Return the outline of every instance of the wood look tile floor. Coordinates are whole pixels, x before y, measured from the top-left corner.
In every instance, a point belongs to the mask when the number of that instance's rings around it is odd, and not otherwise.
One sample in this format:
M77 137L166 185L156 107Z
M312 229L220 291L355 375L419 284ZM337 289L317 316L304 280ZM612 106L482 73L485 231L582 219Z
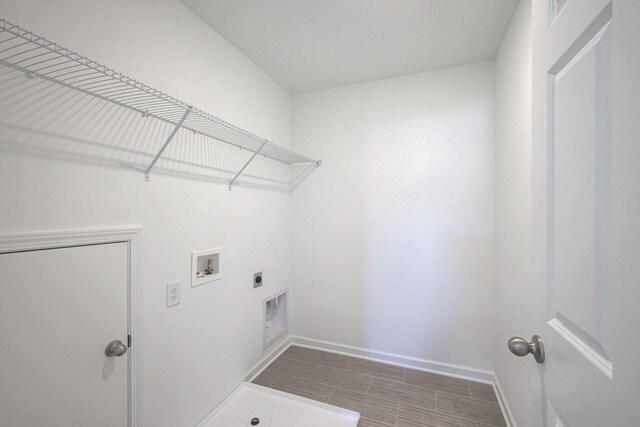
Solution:
M358 427L506 427L493 387L489 385L337 354L295 346L291 346L265 369L253 382L268 387L359 412L362 416Z

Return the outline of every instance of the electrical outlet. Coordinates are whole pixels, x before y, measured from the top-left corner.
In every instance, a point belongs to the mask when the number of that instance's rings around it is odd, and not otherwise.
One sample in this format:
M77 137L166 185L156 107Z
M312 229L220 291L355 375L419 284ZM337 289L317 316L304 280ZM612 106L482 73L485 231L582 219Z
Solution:
M262 286L263 283L262 272L259 272L254 274L253 283L253 287L254 289L259 287Z
M180 300L181 282L179 281L173 281L166 284L166 307L168 308L180 304Z

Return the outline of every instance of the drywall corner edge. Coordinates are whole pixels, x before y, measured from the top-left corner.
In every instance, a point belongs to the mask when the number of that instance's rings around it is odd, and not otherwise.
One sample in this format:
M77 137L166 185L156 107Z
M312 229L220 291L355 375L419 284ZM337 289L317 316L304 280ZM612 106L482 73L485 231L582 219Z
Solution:
M509 407L508 402L501 386L500 385L497 375L494 372L493 377L493 382L496 395L497 399L505 420L507 427L517 427L513 414Z
M286 336L279 345L265 356L252 367L247 372L243 377L239 384L239 385L244 382L251 382L277 358L292 345L290 336ZM207 410L196 419L194 421L193 425L200 426L207 417L216 409L218 405L207 408ZM235 389L229 394L231 394L236 390Z

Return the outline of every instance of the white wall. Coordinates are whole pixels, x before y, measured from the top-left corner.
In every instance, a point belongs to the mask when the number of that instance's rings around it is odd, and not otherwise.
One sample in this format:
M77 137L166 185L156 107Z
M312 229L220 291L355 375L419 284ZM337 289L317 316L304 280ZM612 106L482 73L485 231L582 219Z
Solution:
M536 371L525 361L508 354L505 344L510 335L530 336L533 332L526 306L529 294L530 194L530 0L522 0L495 63L481 63L294 96L292 106L289 95L250 61L175 0L56 1L0 0L1 17L22 25L242 127L287 146L291 129L296 148L325 162L294 194L291 204L287 194L239 188L231 192L216 184L157 175L147 184L138 171L25 156L0 150L0 232L143 225L143 333L137 340L143 356L142 411L144 425L169 426L193 424L221 400L261 356L260 301L263 296L290 284L289 269L293 264L292 329L297 335L487 370L494 368L520 426L539 425ZM217 246L225 246L225 280L212 286L189 288L191 250ZM175 308L164 309L164 284L177 278L183 281L183 303ZM265 286L255 292L249 287L253 271L265 271Z
M493 142L494 70L492 61L293 96L292 137L296 148L323 159L323 166L292 195L292 260L295 289L293 309L293 333L310 338L493 371L494 317L494 151Z
M496 59L496 219L496 268L498 328L499 334L495 349L496 375L519 427L543 425L540 410L540 392L537 366L528 358L517 358L510 353L506 345L508 339L513 336L531 337L534 333L534 291L531 279L531 100L532 93L531 0L522 0L517 9Z
M260 298L289 284L290 244L290 203L288 194L239 188L231 192L221 185L154 174L151 182L145 183L141 172L128 168L98 167L77 162L24 156L0 150L0 234L31 231L143 225L142 336L133 338L142 355L142 417L144 426L191 426L221 400L242 380L244 374L261 358ZM1 16L104 63L168 93L278 143L289 145L290 96L262 71L176 0L112 0L108 1L66 0L51 2L32 0L0 0ZM191 250L224 246L224 281L195 288L189 288ZM182 305L165 309L165 282L182 279ZM266 284L255 292L251 287L253 272L263 270Z

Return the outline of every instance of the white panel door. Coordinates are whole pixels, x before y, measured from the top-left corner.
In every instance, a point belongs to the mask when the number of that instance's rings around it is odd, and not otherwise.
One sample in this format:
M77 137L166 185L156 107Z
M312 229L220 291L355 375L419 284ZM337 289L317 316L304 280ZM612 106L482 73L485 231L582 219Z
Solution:
M533 189L534 283L539 291L540 324L537 332L544 340L547 360L542 367L544 411L548 426L581 427L619 427L640 425L640 347L638 337L640 329L640 55L640 2L636 0L537 0L533 2Z
M124 427L128 425L128 372L127 353L120 357L107 357L104 350L109 342L117 339L126 344L128 331L128 247L126 242L88 246L0 254L0 360L0 425L15 427L63 426Z

